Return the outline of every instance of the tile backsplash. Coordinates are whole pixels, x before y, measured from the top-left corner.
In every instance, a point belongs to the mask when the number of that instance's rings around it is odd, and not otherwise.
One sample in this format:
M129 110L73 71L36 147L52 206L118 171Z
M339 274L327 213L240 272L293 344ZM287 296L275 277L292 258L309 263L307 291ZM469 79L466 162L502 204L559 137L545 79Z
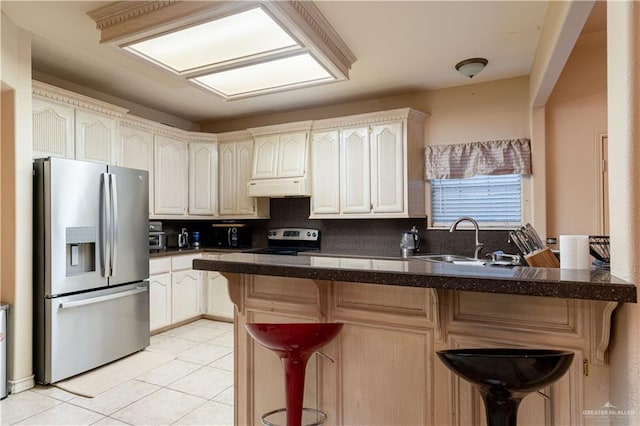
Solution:
M251 223L253 231L252 247L263 247L267 245L266 231L271 228L290 227L312 228L321 230L321 241L322 251L341 254L388 256L399 256L401 233L416 225L421 237L421 253L443 253L473 256L475 238L473 230L462 229L451 233L447 230L426 229L426 219L413 218L409 219L309 219L310 199L305 197L299 198L275 198L270 200L271 219L265 220L237 221L243 223ZM504 230L479 230L479 240L485 245L482 255L498 250L513 254L517 252L516 247L508 243L508 232ZM176 233L182 228L187 228L189 232L200 231L202 243L205 248L208 242L207 230L213 221L191 220L168 221L163 221L165 232Z

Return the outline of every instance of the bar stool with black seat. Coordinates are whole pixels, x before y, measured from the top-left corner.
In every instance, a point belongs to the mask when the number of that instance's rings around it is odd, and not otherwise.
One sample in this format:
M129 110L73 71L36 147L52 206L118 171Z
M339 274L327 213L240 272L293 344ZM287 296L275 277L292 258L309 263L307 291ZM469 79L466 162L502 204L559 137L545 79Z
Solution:
M479 391L484 402L488 426L517 426L517 411L521 400L529 394L538 391L560 379L566 372L573 361L574 353L569 351L542 349L515 349L492 348L488 349L458 349L438 351L437 355L450 370L472 384Z
M277 409L264 414L261 418L263 424L269 426L278 426L268 421L269 417L282 412L286 412L286 426L302 426L302 416L303 410L317 415L316 421L304 426L312 426L324 423L327 419L327 415L320 410L309 408L303 408L304 384L306 365L311 355L334 339L342 329L343 324L339 323L249 323L244 326L252 338L265 347L275 352L283 364L285 375L286 408Z

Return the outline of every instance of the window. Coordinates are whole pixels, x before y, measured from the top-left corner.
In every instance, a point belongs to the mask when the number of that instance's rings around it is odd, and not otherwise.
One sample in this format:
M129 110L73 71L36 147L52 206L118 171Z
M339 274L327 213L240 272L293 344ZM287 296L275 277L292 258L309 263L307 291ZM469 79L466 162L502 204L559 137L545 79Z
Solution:
M510 174L506 175L477 175L471 178L453 179L431 179L431 227L448 226L457 218L461 216L471 216L483 227L520 227L522 222L522 176L518 174Z

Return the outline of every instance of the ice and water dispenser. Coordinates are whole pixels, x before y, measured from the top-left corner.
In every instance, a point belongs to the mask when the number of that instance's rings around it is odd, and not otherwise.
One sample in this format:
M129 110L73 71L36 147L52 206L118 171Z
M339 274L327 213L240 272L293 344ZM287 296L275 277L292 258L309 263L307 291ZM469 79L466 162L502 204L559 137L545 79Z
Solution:
M96 237L96 229L93 227L67 227L66 232L66 276L72 276L96 270L96 257L95 253Z

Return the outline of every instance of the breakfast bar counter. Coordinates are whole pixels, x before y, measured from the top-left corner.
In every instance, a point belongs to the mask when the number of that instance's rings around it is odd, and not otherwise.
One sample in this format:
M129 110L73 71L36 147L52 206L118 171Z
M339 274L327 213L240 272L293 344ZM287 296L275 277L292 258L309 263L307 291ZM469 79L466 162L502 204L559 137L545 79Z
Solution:
M548 397L532 394L523 401L519 410L519 423L541 425L564 424L581 425L589 423L583 413L586 408L600 406L609 399L608 370L608 349L612 314L619 303L635 303L637 298L635 285L616 278L605 271L576 271L540 268L456 265L412 259L337 257L310 254L290 256L243 253L206 254L193 261L193 269L220 272L228 281L228 293L234 305L235 425L260 424L261 414L284 406L284 382L279 359L269 350L254 342L244 327L249 323L338 322L344 324L341 333L320 351L336 361L332 364L323 357L312 357L307 367L304 406L322 410L328 414L330 425L463 425L484 423L484 410L479 396L471 385L450 372L437 358L436 352L443 349L503 347L571 350L576 356L565 377L542 391Z
M337 257L308 255L288 256L245 253L211 254L205 252L205 256L194 261L194 269L247 274L290 277L320 280L353 282L480 292L624 302L637 302L636 286L618 278L603 270L570 270L554 268L546 268L460 265L409 259L389 259L350 257Z

